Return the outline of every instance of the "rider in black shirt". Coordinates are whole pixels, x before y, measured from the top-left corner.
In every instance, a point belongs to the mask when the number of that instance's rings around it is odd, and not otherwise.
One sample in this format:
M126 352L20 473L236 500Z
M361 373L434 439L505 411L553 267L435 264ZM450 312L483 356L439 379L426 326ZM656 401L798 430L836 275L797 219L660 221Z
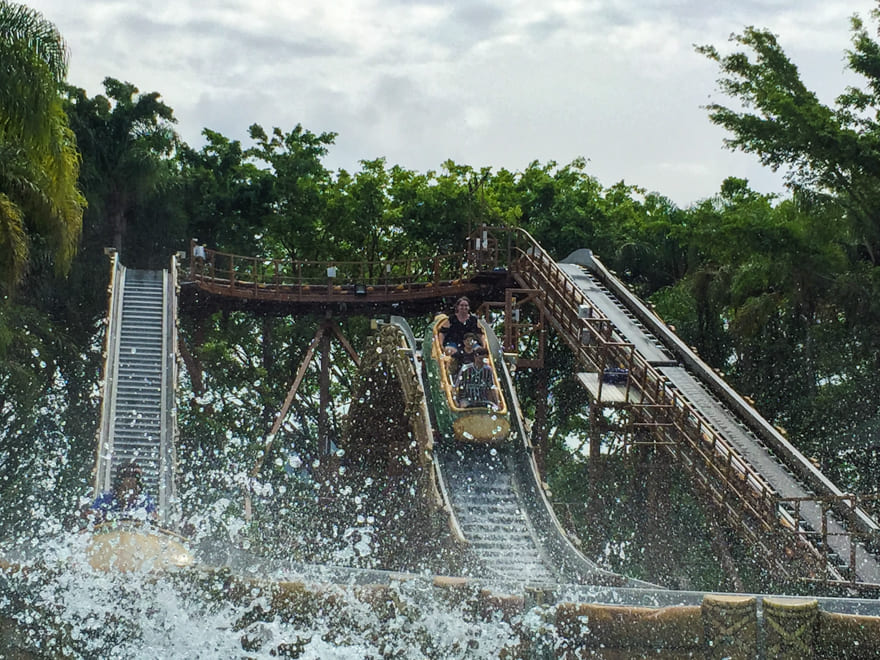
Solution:
M474 334L477 341L480 345L484 344L482 330L479 325L476 316L470 313L470 303L468 298L462 297L456 301L453 315L448 318L439 329L443 342L444 349L447 355L454 355L462 350L465 336L469 334Z

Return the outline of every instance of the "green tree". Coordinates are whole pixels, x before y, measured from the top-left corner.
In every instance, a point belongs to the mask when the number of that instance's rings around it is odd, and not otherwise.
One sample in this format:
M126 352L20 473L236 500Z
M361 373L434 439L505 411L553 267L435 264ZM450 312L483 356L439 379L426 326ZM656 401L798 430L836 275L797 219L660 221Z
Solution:
M105 243L117 249L127 265L144 267L150 258L161 259L161 263L153 263L151 267L161 267L173 248L169 243L153 244L157 237L169 236L179 244L182 240L182 229L161 225L169 220L169 213L149 214L147 210L158 205L157 197L169 196L177 179L173 157L179 141L172 127L174 121L173 110L162 102L158 92L143 94L132 84L107 77L103 82L106 94L89 98L83 89L69 88L68 112L83 156L82 184L90 204L87 222L96 229Z
M284 252L283 256L298 260L330 258L333 248L329 240L333 230L326 222L326 206L333 183L331 173L323 166L322 159L335 139L336 133L315 134L298 125L287 134L275 127L270 136L261 126L255 124L250 127L250 136L255 142L255 146L247 150L246 156L269 166L273 172L272 210L265 223L269 234Z
M67 51L63 40L56 28L39 13L24 6L2 0L0 4L0 107L0 251L5 255L0 264L0 286L9 294L25 274L32 249L37 246L45 250L58 274L66 273L75 254L81 229L84 200L77 187L80 161L73 134L69 127L60 91L67 72Z
M522 226L532 233L550 254L562 259L576 249L587 247L602 254L607 254L606 245L600 244L598 239L606 220L602 207L602 186L597 180L586 173L586 160L578 159L561 168L553 161L543 165L534 160L516 179L516 190L519 196Z
M76 463L77 449L70 450L72 437L93 437L94 427L88 424L93 383L82 377L94 367L89 343L65 324L55 296L75 261L82 227L84 200L77 184L81 161L63 104L63 85L67 72L67 49L57 29L39 13L17 4L0 0L0 255L0 408L0 485L3 501L11 503L13 510L0 510L0 535L11 539L10 529L38 524L38 516L21 517L21 503L29 500L63 509L71 503L58 503L70 495L71 489L59 487L65 482L77 483L81 475L76 468L52 475L46 474L61 451ZM41 478L51 478L58 487L35 495Z
M390 212L393 217L389 222L394 227L396 247L393 252L399 257L423 258L437 254L449 254L463 249L467 233L483 223L490 225L515 224L516 212L505 215L502 204L495 198L501 188L496 186L496 177L489 168L476 169L447 160L438 171L431 170L421 173L395 166L388 169L388 191Z
M852 18L852 48L846 54L847 67L860 78L860 85L846 88L832 106L825 105L805 85L774 34L751 27L732 37L738 50L724 57L712 45L697 48L720 66L719 88L737 102L735 109L719 103L708 106L710 120L730 131L727 146L757 155L766 166L783 170L795 197L775 211L776 224L745 227L753 236L766 239L773 250L760 249L755 241L743 246L751 255L731 283L739 297L729 330L737 337L742 383L750 382L763 409L794 431L803 447L819 459L832 477L853 488L875 489L880 468L875 440L879 417L870 404L880 393L880 280L880 148L880 47L859 17ZM873 462L860 459L870 455Z
M849 240L875 266L880 258L880 144L880 130L876 110L880 105L880 45L870 37L862 21L856 17L852 18L853 49L846 54L849 68L864 79L866 87L851 87L838 97L834 108L821 103L815 93L806 88L797 69L772 33L751 27L730 39L745 50L722 56L714 46L701 46L698 51L718 63L721 73L718 83L721 91L735 99L743 109L713 103L708 106L710 119L733 134L724 142L728 147L756 154L764 164L775 170L784 169L787 182L793 189L814 195L830 197L841 206L840 219L851 232Z
M618 241L615 253L607 256L612 259L610 264L625 278L630 286L646 299L662 288L673 285L687 274L688 260L686 230L689 215L687 211L679 208L669 199L655 193L646 195L643 202L636 204L632 198L633 190L624 206L627 211L623 217L622 235Z
M361 162L361 170L352 175L345 171L340 172L334 185L330 190L325 227L333 235L333 241L339 250L336 254L337 259L376 261L398 257L397 251L393 246L397 221L397 213L389 194L390 177L383 158Z
M230 139L212 130L204 129L203 134L208 142L198 152L187 146L182 147L179 154L183 184L184 212L187 218L190 236L209 246L238 254L271 256L271 251L263 239L266 232L265 225L272 211L275 177L271 171L257 166L249 160L239 141Z

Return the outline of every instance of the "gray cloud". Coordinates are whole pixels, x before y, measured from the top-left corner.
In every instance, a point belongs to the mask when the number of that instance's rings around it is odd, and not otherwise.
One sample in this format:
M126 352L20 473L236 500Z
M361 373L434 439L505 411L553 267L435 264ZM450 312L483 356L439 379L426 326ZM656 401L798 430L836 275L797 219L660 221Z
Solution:
M491 34L497 30L499 25L505 17L505 11L497 4L483 0L474 0L457 3L450 17L452 23L478 34Z
M196 146L205 125L231 138L246 140L246 127L255 122L288 130L298 123L315 132L333 131L339 134L327 165L356 170L358 161L384 155L392 163L419 170L437 169L446 157L472 165L521 169L533 160L567 162L582 155L590 158L589 170L607 184L622 179L662 192L683 204L715 193L725 175L743 176L771 191L779 188L778 177L760 169L753 158L722 150L723 131L711 125L700 106L716 98L714 64L694 53L693 43L712 43L726 48L728 35L752 24L776 31L808 83L829 101L851 81L843 78L842 51L848 47L848 16L857 11L867 18L876 0L582 0L363 0L345 5L312 0L289 3L252 3L245 0L159 0L138 4L127 0L33 0L27 3L56 23L72 49L70 81L96 95L105 75L131 81L144 91L159 91L178 117L181 135Z

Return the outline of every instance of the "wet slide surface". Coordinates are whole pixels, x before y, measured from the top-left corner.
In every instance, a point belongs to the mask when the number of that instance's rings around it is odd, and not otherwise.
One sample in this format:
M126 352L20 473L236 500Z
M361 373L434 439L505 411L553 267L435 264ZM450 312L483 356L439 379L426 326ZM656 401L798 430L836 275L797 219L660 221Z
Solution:
M457 445L446 443L434 449L435 460L439 462L444 475L452 504L461 529L475 557L480 563L475 572L489 579L495 578L524 583L556 583L559 577L538 544L535 530L527 516L513 478L513 470L508 457L510 447L497 448L484 445Z
M483 324L489 348L494 355L500 385L507 401L511 420L511 435L502 443L493 445L462 442L449 438L438 438L433 449L435 467L449 504L454 525L461 531L473 558L472 575L489 580L520 584L589 584L656 588L656 585L630 579L604 570L582 555L570 542L555 516L541 489L513 383L507 370L499 341L490 328ZM404 319L393 316L392 320L402 332L415 356L415 340ZM427 379L421 369L416 369L423 391L427 394ZM425 396L430 405L442 405L443 397Z

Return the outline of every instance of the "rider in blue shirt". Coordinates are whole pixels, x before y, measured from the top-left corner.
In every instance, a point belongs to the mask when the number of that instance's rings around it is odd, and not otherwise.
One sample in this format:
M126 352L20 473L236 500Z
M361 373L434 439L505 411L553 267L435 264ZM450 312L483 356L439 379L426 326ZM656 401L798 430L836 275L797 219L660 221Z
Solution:
M115 519L144 520L155 520L157 516L157 506L151 495L143 491L143 483L142 470L136 463L132 462L120 468L112 490L102 492L91 505L91 509L99 522Z

